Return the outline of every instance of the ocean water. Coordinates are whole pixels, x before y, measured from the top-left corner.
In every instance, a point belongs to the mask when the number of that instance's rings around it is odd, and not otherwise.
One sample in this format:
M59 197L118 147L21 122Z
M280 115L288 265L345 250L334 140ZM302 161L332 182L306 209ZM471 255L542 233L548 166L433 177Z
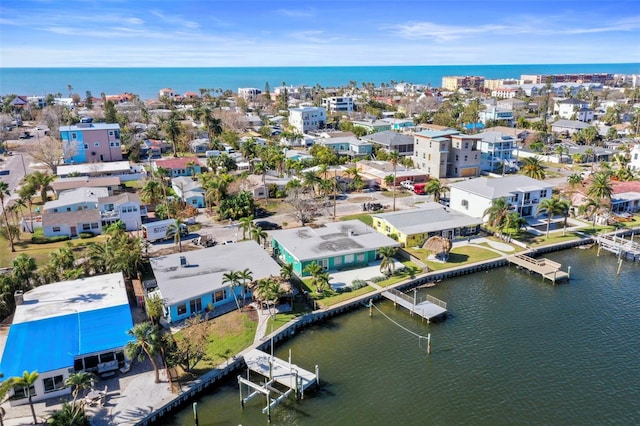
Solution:
M273 411L273 425L518 425L623 425L640 424L640 370L638 366L640 294L640 264L624 261L619 276L617 257L607 253L596 256L597 248L587 250L570 249L544 256L573 268L571 281L555 286L534 275L511 266L444 280L438 287L421 291L447 301L450 315L444 322L427 324L389 302L375 302L387 316L413 333L432 336L432 354L427 356L424 343L376 311L369 317L368 309L361 309L316 325L277 345L275 355L286 360L291 349L294 364L311 371L318 365L322 384L319 391L305 393L305 399L297 403L292 396ZM197 398L201 425L267 425L263 397L252 400L242 410L236 377ZM182 410L161 420L162 425L194 425L190 403Z
M168 87L179 93L190 91L198 93L200 88L231 90L236 91L240 87L253 87L264 89L267 81L271 88L282 85L320 85L324 87L346 85L351 81L356 81L359 86L364 82L377 84L402 81L439 87L443 75L479 75L488 78L519 78L521 74L548 74L590 72L604 72L618 74L629 74L640 73L640 63L621 64L577 64L511 65L421 66L292 67L218 68L0 68L0 94L37 95L43 96L49 93L60 93L64 96L69 96L68 86L72 85L72 92L85 96L86 91L91 91L94 96L127 92L137 94L143 99L157 98L159 89Z

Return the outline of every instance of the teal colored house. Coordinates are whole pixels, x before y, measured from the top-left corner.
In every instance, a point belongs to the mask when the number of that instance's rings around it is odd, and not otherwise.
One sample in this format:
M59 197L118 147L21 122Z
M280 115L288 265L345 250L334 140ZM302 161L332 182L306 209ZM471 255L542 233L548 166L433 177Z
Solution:
M367 141L361 140L354 136L342 136L340 137L320 138L315 141L316 144L320 144L326 146L336 152L337 154L352 157L369 157L373 151L373 144Z
M224 274L233 271L241 271L248 269L251 273L253 281L271 276L280 276L280 266L254 241L244 241L238 243L216 246L204 249L151 258L150 260L157 286L157 291L164 302L164 316L169 323L179 321L200 313L207 313L213 310L224 313L226 309L218 309L226 305L235 306L236 297L241 300L242 295L250 296L241 285L232 287L231 283L224 282Z
M281 230L271 232L273 253L284 262L292 264L294 272L301 277L310 275L304 271L305 267L313 262L320 264L326 270L352 269L365 266L379 258L378 252L381 247L400 247L398 242L374 230L359 220L352 220L343 222L329 223L322 227L318 228L305 227Z

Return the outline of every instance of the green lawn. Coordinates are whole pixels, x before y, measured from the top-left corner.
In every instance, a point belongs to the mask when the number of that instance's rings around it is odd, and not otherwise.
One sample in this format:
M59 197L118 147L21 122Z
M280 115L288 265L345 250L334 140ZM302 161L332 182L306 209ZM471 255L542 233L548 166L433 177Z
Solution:
M354 215L350 215L341 217L339 221L344 221L357 219L369 226L372 226L372 216L368 214L356 214Z
M374 288L369 286L365 286L357 290L349 292L345 292L322 298L323 299L318 300L318 305L322 307L327 307L332 306L344 301L349 300L361 295L369 293L375 290Z
M451 250L448 261L443 263L429 260L424 261L428 266L430 271L436 271L462 265L496 258L500 257L500 255L490 250L474 246L461 246ZM425 259L428 255L427 250L420 248L409 248L408 251L419 259Z
M42 266L48 261L49 255L52 251L65 246L68 242L72 245L76 258L80 257L82 253L89 244L93 242L100 242L106 237L102 236L97 236L93 238L83 239L75 239L71 240L46 244L31 244L31 233L21 233L21 241L14 243L16 251L11 253L9 242L5 239L0 238L0 267L10 267L13 261L18 255L23 254L29 255L35 259L38 266Z

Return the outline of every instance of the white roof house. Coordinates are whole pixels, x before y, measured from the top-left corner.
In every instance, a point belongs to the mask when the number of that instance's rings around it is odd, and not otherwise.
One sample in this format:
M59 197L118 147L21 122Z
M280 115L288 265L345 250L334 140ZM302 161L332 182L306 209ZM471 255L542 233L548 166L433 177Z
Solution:
M513 175L497 178L482 177L450 184L450 208L476 218L484 218L484 211L491 206L493 200L504 197L521 216L530 216L535 214L538 205L542 199L551 198L552 192L552 185L523 175Z

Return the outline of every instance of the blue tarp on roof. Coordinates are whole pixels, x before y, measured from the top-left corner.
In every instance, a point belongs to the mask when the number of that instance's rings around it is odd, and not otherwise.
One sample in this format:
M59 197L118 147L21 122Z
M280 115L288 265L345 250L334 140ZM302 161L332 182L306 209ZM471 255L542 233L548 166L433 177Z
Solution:
M25 370L43 372L72 367L76 356L123 347L131 339L126 332L133 327L129 305L125 304L106 308L11 325L0 366L0 370L6 377L21 376Z

